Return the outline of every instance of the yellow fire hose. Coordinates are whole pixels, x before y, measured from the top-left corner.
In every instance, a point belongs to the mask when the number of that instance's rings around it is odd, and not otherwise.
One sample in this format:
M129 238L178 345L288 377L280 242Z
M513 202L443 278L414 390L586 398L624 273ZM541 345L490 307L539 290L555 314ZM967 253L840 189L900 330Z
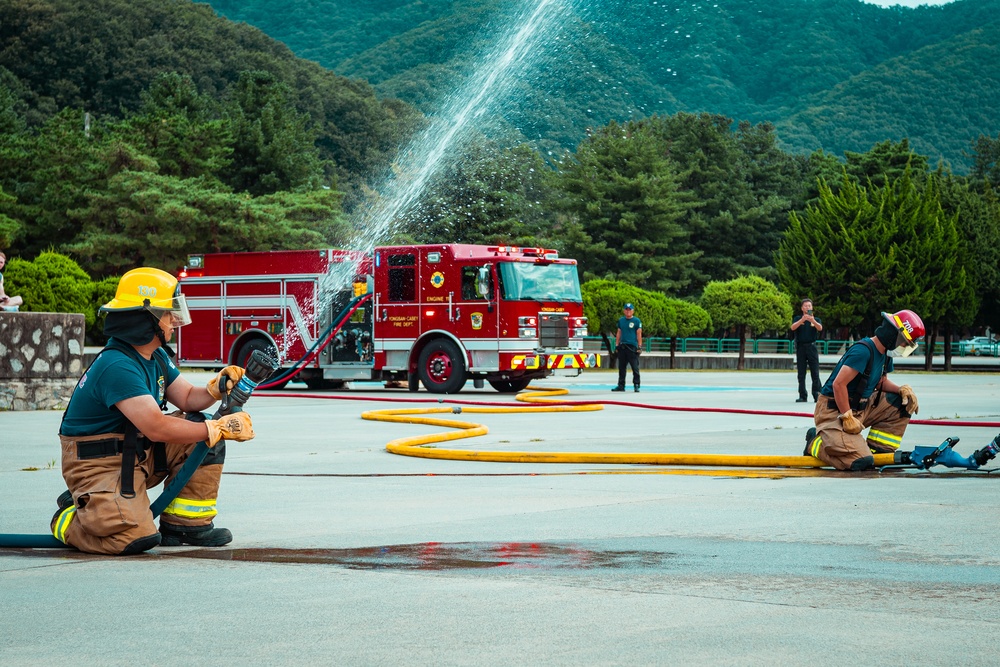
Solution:
M489 413L584 412L603 410L602 404L550 405L546 403L559 403L553 397L568 394L568 390L559 388L547 389L529 387L527 392L517 395L515 399L534 405L521 407L442 407L375 410L362 412L361 417L366 420L438 426L459 430L396 439L385 445L388 452L400 455L435 459L525 463L632 464L667 466L700 466L815 469L825 466L820 460L810 456L636 453L568 452L544 452L448 449L435 447L436 443L480 436L489 432L485 425L472 422L421 416L435 414ZM893 454L876 454L875 466L892 465Z

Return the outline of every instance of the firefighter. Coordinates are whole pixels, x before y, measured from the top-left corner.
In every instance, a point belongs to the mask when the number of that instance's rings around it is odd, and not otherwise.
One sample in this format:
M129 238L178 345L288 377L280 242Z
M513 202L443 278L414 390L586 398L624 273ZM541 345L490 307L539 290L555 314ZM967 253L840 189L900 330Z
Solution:
M893 369L892 356L907 356L914 351L925 330L921 319L909 309L894 313L882 313L882 320L874 335L850 347L837 364L821 391L814 413L815 427L808 430L804 455L815 457L837 469L855 471L873 468L873 453L896 453L897 463L909 462L908 452L897 451L911 416L919 411L917 397L909 385L897 385L887 377ZM865 427L871 427L866 437L860 434Z
M69 489L56 500L59 508L51 523L54 537L84 552L114 555L137 554L159 545L223 546L233 539L226 528L215 528L216 503L225 453L224 439L244 441L255 437L250 417L243 411L213 421L200 412L221 398L219 383L224 375L235 384L245 371L235 366L226 367L203 388L194 386L182 377L171 359L174 354L168 343L175 328L190 323L190 315L175 277L156 268L137 268L122 275L115 297L99 309L106 314L104 330L110 341L77 384L61 423L62 473ZM163 510L157 530L146 490L175 476L199 440L212 448L176 498ZM165 415L167 400L181 411Z

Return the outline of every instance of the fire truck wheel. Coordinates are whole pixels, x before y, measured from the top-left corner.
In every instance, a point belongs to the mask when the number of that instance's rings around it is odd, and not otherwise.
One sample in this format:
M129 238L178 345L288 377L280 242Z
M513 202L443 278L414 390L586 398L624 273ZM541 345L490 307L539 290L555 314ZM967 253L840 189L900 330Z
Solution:
M418 371L421 381L428 390L433 393L458 393L466 383L467 377L464 359L460 350L453 342L447 339L436 339L427 344L419 356Z
M247 362L254 351L259 350L275 359L278 359L278 353L273 344L262 339L256 338L245 343L240 349L236 357L236 365L240 366L245 368ZM282 389L287 385L288 379L280 383L265 388L267 389L276 390Z
M497 392L504 393L516 393L526 388L530 383L531 379L520 378L513 380L490 380L489 383Z

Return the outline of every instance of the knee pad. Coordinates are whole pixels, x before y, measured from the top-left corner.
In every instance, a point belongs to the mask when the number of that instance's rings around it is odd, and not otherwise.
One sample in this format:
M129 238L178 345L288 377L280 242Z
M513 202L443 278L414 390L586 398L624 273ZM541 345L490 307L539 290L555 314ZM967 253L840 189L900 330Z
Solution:
M159 545L161 541L161 535L157 532L152 535L136 539L125 547L120 554L124 556L138 554L146 551Z
M859 458L851 463L850 471L861 471L875 468L874 467L874 457L870 455Z

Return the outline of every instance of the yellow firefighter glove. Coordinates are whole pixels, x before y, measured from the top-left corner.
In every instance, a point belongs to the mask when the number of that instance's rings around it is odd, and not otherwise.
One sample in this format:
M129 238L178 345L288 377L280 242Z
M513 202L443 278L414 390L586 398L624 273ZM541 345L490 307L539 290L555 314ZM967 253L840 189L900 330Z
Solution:
M912 389L909 385L903 385L899 387L899 393L902 398L902 403L908 414L912 415L917 413L919 408L917 397Z
M223 376L228 377L230 389L241 380L245 372L244 368L234 365L230 365L221 370L216 377L210 380L205 388L214 399L219 400L223 398L219 389L219 384Z
M844 432L851 434L856 434L860 433L863 427L861 421L855 417L852 410L840 415Z
M221 440L247 441L255 437L250 416L245 412L237 412L214 420L208 420L204 422L208 429L208 438L207 443L209 447L213 447Z

